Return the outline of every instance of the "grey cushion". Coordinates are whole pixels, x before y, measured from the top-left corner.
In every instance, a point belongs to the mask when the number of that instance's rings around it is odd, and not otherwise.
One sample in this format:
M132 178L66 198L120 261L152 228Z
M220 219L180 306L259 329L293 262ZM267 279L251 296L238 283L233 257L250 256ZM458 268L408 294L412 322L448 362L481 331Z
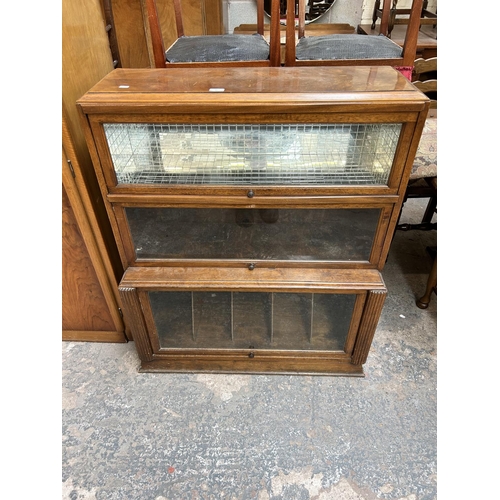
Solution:
M357 59L382 59L399 58L402 54L402 48L394 42L385 36L373 35L345 34L339 34L337 35L311 36L305 37L300 39L296 47L296 59L301 60L334 60Z
M226 35L188 36L181 37L165 52L166 61L171 63L180 62L210 62L233 61L269 60L269 46L264 37L258 34L250 35L238 35L228 34Z

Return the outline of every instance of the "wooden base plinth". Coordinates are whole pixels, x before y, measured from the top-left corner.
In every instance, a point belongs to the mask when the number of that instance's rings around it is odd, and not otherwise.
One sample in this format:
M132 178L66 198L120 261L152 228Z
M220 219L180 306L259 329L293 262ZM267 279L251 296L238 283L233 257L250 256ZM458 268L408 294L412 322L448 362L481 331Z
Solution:
M152 372L191 373L203 372L208 373L223 373L227 374L236 373L290 375L316 375L364 377L363 366L336 360L320 360L316 359L310 360L303 359L297 360L290 360L280 359L278 363L276 360L261 360L254 358L242 360L214 360L200 359L187 361L181 360L170 360L160 359L142 363L139 372Z

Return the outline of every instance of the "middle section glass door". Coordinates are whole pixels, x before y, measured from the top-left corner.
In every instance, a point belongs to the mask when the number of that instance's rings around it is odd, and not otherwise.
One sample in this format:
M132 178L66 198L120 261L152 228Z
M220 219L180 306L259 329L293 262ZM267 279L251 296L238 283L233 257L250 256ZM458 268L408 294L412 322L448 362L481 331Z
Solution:
M135 260L140 261L168 259L201 259L315 261L369 261L380 218L381 208L345 208L285 209L207 208L168 208L126 207L125 211Z

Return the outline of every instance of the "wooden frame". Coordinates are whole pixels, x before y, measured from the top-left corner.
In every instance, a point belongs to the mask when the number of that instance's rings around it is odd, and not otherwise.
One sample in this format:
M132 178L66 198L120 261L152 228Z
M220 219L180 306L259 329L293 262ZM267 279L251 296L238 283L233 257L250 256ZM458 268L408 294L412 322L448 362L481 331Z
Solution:
M97 226L95 213L86 208L83 198L89 196L87 190L81 191L75 179L77 175L81 178L81 169L72 139L68 131L66 118L63 113L62 185L63 190L62 203L62 270L62 340L67 341L117 342L128 342L123 321L117 283L109 253L105 251L106 248L102 233L93 231Z

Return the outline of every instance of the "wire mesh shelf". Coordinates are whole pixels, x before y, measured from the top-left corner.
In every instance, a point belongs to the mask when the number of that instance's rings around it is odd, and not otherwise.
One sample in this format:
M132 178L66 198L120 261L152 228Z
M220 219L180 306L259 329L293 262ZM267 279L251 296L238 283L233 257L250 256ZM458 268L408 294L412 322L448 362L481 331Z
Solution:
M401 124L298 124L252 125L118 123L114 124L103 124L118 182L128 184L168 184L257 185L383 185L387 184L401 129Z

